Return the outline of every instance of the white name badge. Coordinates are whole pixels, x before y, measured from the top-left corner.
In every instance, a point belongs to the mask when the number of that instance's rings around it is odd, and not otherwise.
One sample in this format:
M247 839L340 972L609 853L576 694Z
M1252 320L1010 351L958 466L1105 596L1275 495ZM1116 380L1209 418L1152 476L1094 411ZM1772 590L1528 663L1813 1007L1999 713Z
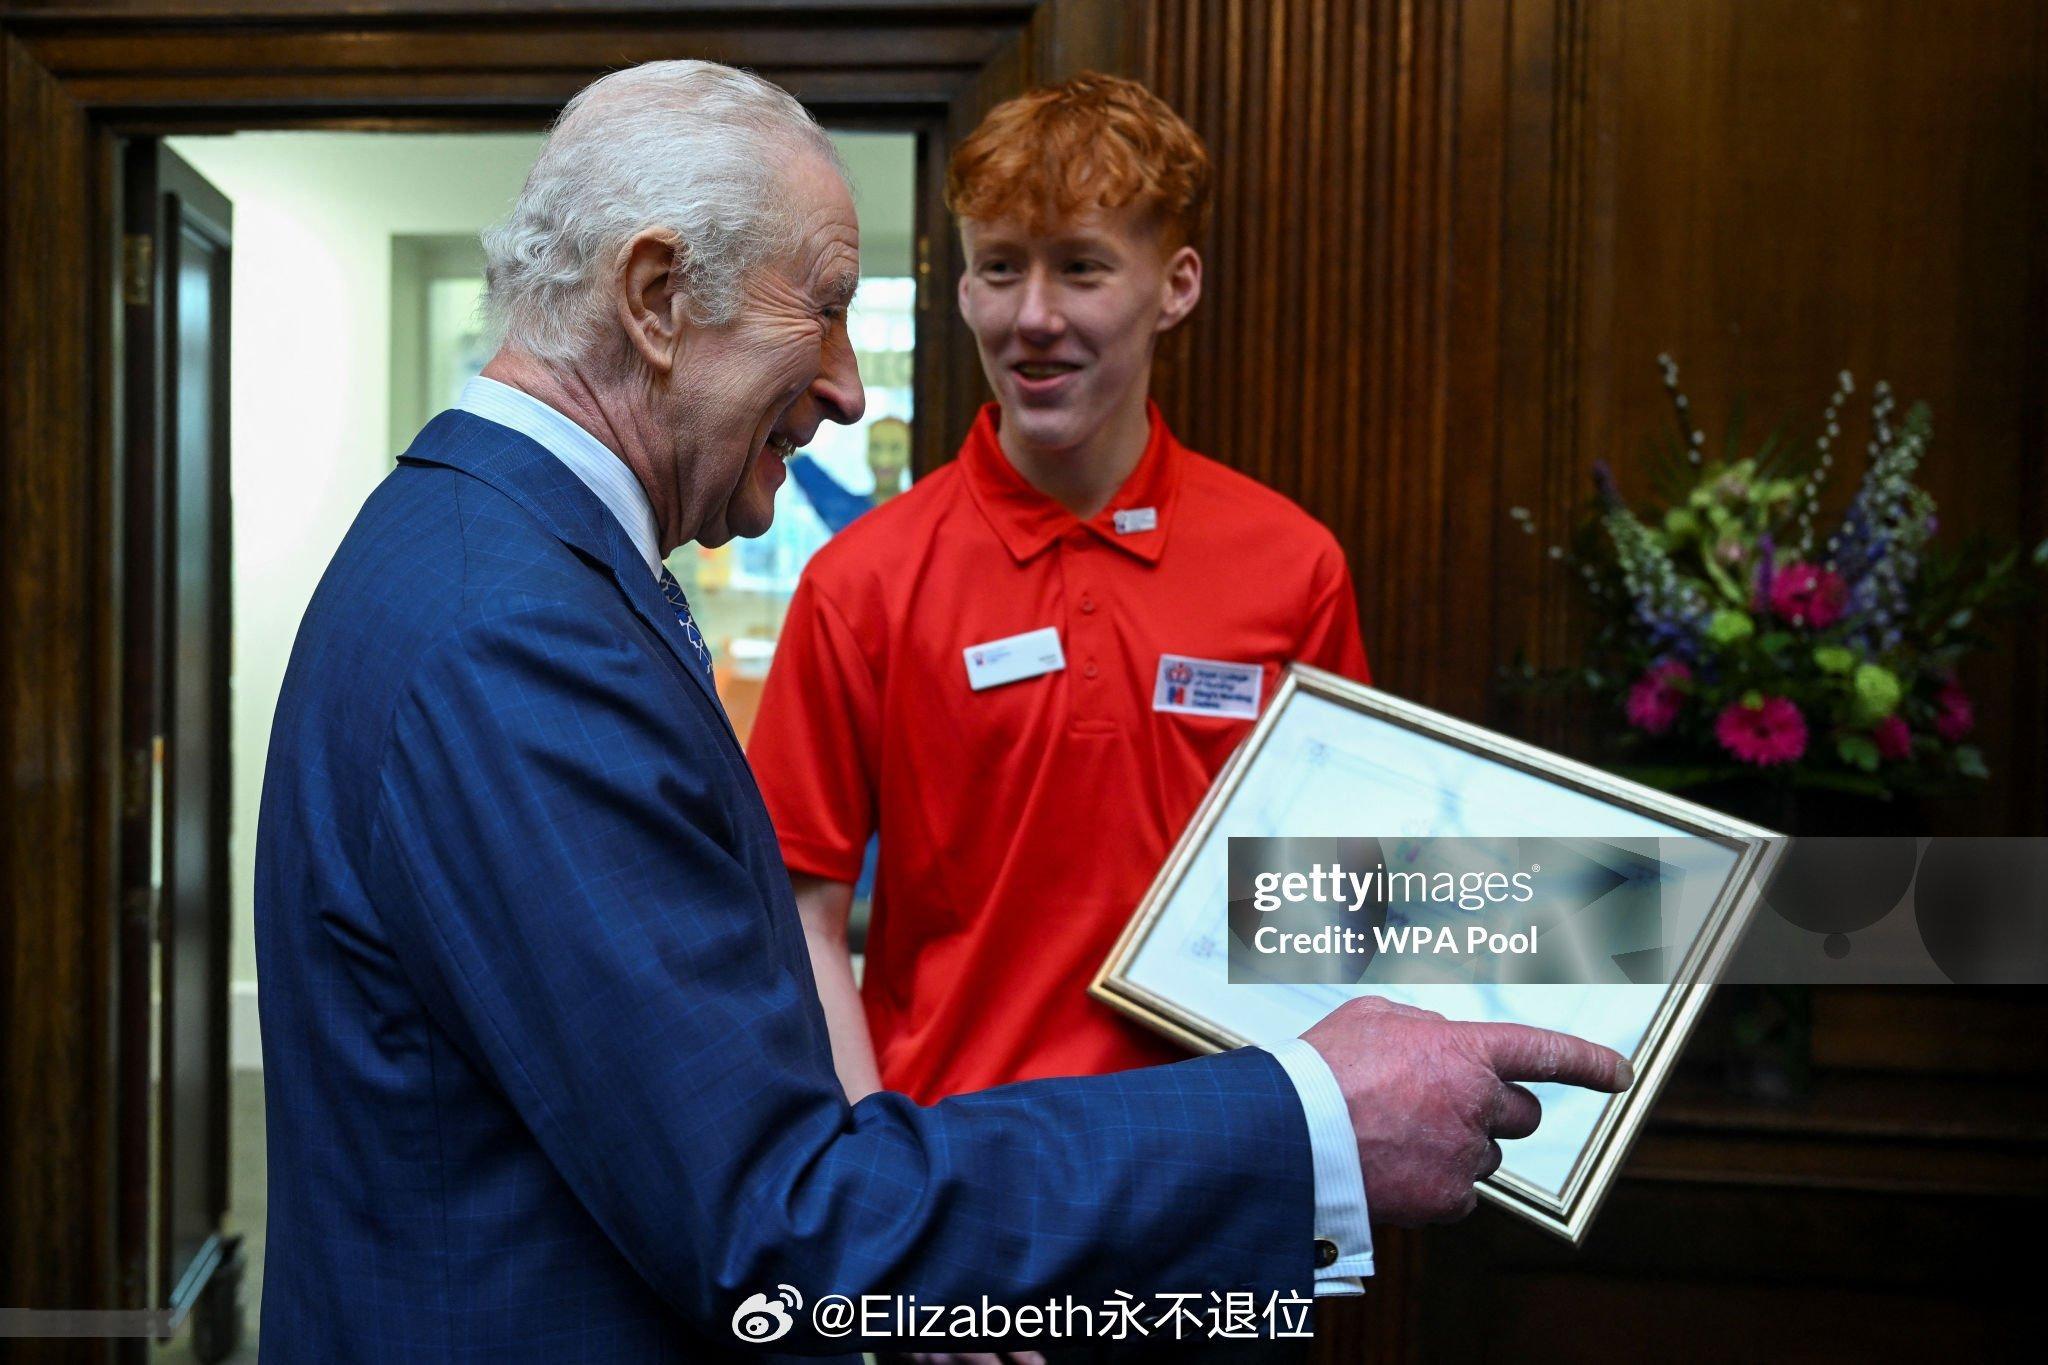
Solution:
M1157 510L1153 507L1117 510L1113 515L1114 530L1121 536L1155 530L1158 524Z
M963 652L971 690L977 691L1064 669L1065 663L1057 628L1047 627L967 647Z
M1162 653L1155 686L1154 711L1209 715L1250 719L1257 718L1264 671L1259 664L1226 662Z

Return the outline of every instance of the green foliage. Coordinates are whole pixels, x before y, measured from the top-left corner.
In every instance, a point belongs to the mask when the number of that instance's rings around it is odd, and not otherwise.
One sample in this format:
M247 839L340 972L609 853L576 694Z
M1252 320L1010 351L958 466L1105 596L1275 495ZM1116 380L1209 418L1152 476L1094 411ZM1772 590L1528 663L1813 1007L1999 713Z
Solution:
M1876 772L1880 764L1880 754L1875 741L1865 734L1843 733L1836 736L1836 752L1843 762L1849 766L1870 773Z
M1894 713L1902 696L1902 688L1896 675L1881 665L1866 662L1858 665L1852 677L1853 704L1851 710L1854 717L1863 724L1872 724Z
M1511 680L1532 691L1592 699L1614 717L1631 776L1673 789L1754 776L1760 771L1725 744L1715 722L1728 707L1783 700L1795 706L1806 737L1795 760L1770 767L1775 780L1872 797L1980 780L1989 775L1980 749L1941 738L1959 666L1992 643L1994 626L2035 602L2048 560L2048 540L2026 552L1976 536L1939 544L1935 502L1914 480L1932 437L1932 413L1916 403L1895 427L1891 392L1879 384L1870 411L1871 456L1854 487L1845 488L1832 534L1821 514L1839 449L1849 445L1840 413L1854 386L1845 372L1816 432L1804 436L1779 426L1746 451L1739 404L1717 449L1709 447L1676 383L1676 366L1661 358L1675 417L1670 436L1650 443L1646 467L1654 498L1632 507L1603 466L1596 469L1599 490L1561 558L1578 574L1593 610L1593 633L1583 666L1547 673L1521 664ZM1754 744L1737 726L1727 743Z

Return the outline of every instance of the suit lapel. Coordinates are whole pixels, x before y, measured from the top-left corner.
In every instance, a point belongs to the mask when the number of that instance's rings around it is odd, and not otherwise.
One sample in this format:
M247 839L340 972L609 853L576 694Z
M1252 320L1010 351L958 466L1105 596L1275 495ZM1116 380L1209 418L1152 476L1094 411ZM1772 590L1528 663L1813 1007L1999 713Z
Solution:
M665 597L656 581L648 576L639 553L627 544L626 550L637 573L622 573L614 565L614 577L629 604L670 649L693 684L719 714L730 732L730 724L703 665L690 644L674 608ZM623 533L614 525L614 531L623 540Z
M617 519L574 473L541 445L522 434L466 412L451 410L434 417L400 458L402 462L446 465L478 478L525 507L562 542L605 571L626 602L670 652L738 751L738 738L673 609Z

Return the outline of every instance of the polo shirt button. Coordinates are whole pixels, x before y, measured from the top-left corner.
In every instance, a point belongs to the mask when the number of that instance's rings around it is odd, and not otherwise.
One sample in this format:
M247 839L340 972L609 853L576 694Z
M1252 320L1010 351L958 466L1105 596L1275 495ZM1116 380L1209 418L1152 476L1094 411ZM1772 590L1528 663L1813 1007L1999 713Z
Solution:
M1080 603L1080 609L1085 614L1090 614L1094 613L1096 609L1096 605L1094 601L1091 597L1083 597Z
M1085 663L1083 671L1086 678L1093 679L1097 677L1099 671L1097 665L1092 661Z
M1315 1242L1315 1266L1320 1270L1334 1265L1338 1258L1338 1249L1335 1243L1328 1239L1317 1238Z

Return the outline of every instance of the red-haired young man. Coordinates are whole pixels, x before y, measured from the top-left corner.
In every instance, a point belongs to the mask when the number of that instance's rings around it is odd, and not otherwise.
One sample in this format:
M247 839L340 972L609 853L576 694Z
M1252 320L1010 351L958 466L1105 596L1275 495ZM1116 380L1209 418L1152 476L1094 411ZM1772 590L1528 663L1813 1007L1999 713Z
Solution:
M1156 342L1197 306L1203 266L1194 244L1206 211L1210 163L1198 136L1162 102L1136 83L1092 74L1002 104L956 151L947 188L967 256L957 298L997 401L984 408L957 459L850 526L816 554L793 598L749 748L797 892L839 1073L853 1098L884 1086L925 1102L1018 1079L1103 1072L1176 1059L1185 1053L1089 998L1086 987L1218 771L1293 659L1365 680L1354 592L1343 556L1330 533L1284 497L1179 444L1147 396ZM871 831L881 845L863 983L857 994L846 946L847 909Z

